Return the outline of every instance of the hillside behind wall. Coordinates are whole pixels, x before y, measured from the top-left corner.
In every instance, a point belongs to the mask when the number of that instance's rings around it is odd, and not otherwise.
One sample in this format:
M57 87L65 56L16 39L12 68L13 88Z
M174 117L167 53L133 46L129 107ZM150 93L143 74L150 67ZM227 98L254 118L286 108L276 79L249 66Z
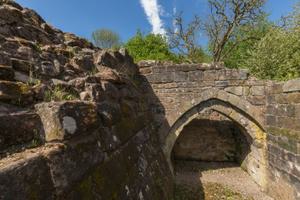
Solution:
M228 69L221 66L209 64L177 64L149 61L144 61L139 63L141 73L147 78L151 85L151 89L156 97L153 101L152 110L155 116L155 120L160 123L159 133L161 145L164 146L168 132L174 123L180 120L186 120L180 117L200 102L199 100L210 98L220 98L213 93L222 90L221 95L226 91L226 96L230 95L234 105L247 111L262 127L267 134L267 175L267 190L275 199L282 200L291 200L300 199L300 91L300 79L284 82L280 82L259 80L250 76L247 70ZM246 106L245 101L251 106L250 111Z
M143 77L139 75L137 67L125 50L111 52L96 48L90 43L69 33L65 33L50 26L36 13L32 10L24 8L12 1L6 1L0 0L0 200L44 199L146 199L171 199L172 193L172 184L171 173L168 167L158 141L156 133L156 126L153 122L148 99L144 98L141 84ZM143 82L143 86L147 86L147 82Z

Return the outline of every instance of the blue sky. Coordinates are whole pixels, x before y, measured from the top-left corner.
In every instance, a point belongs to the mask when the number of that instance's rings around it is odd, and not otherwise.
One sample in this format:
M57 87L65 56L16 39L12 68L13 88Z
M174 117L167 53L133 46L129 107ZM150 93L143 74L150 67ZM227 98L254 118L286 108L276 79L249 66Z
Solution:
M142 5L152 7L157 5L150 4L153 2L157 2L160 14L159 16L162 28L164 28L172 26L172 15L175 7L177 11L183 11L184 17L187 21L191 19L194 14L202 14L207 12L206 5L207 0L83 0L15 0L25 7L31 8L37 11L47 22L60 29L67 32L71 32L82 37L89 39L92 32L93 31L99 28L107 28L115 31L119 33L123 41L127 40L135 34L138 29L146 33L152 31L152 26L149 22L146 14L150 14L153 20L156 16L153 15L153 8L150 12L146 13ZM265 9L270 15L270 20L278 20L281 16L286 14L291 11L292 7L298 0L268 0ZM205 45L207 39L203 38L201 44Z

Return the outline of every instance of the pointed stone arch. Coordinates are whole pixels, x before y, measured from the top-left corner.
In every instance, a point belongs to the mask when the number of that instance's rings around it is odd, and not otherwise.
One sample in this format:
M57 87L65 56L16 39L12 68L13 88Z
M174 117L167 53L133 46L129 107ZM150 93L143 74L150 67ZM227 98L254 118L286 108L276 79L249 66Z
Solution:
M251 150L246 159L245 160L245 169L258 184L264 188L266 187L267 173L267 149L266 134L263 128L264 120L260 114L260 110L256 107L255 107L247 101L239 97L221 90L214 89L212 90L208 90L202 93L201 97L193 100L193 105L185 111L180 111L182 113L178 118L171 126L167 135L163 148L167 160L172 171L173 169L171 158L172 150L176 141L184 127L184 126L203 113L210 110L225 116L243 128L248 137L252 138L252 143L250 144Z

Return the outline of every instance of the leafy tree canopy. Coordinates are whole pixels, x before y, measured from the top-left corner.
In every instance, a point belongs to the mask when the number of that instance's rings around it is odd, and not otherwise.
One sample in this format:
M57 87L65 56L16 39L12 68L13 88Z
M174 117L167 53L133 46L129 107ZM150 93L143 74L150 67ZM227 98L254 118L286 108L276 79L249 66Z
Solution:
M133 57L136 62L143 60L152 60L167 61L171 61L178 62L179 60L178 56L172 52L170 51L169 46L167 40L164 36L157 34L152 34L152 33L144 35L139 31L138 31L135 36L128 41L125 45L125 47Z
M233 48L233 43L229 42L226 48L232 48L230 56L226 57L224 60L227 67L240 68L248 68L252 73L254 75L260 78L264 79L287 80L300 77L300 14L299 3L290 15L284 17L281 24L275 24L267 21L266 17L262 18L255 26L247 25L238 29L236 33L237 37L232 40L237 40L240 35L247 35L247 37L252 37L252 39L238 44L238 45ZM251 30L252 31L244 31L244 28Z

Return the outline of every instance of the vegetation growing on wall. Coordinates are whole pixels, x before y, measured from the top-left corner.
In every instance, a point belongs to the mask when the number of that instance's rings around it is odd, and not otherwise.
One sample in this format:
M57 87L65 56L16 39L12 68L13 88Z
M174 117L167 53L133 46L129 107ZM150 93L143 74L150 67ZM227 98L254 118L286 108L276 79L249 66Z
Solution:
M121 46L121 40L119 34L111 30L107 29L98 29L92 33L92 42L93 42L95 46L106 49L111 48L117 48Z

